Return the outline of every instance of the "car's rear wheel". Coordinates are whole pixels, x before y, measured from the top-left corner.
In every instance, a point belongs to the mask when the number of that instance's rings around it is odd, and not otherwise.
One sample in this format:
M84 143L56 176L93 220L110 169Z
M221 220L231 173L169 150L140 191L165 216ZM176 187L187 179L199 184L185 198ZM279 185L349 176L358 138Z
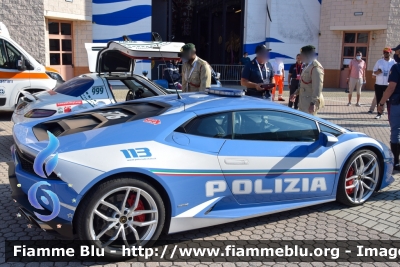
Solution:
M165 208L161 197L155 189L145 181L139 178L117 178L103 183L90 192L83 201L76 215L77 221L76 225L79 238L86 241L95 246L104 248L105 256L116 259L121 258L122 252L122 246L128 247L137 246L150 246L159 236L165 223Z
M350 206L357 206L362 204L367 201L376 189L381 175L380 170L380 161L376 154L373 151L364 149L355 152L347 161L341 173L337 190L337 201Z

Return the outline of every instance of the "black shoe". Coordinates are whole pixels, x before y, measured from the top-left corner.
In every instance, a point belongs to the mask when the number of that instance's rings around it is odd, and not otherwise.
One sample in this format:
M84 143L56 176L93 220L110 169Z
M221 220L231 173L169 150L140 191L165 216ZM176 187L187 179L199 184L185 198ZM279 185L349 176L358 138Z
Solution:
M369 114L372 114L374 112L372 111L368 111Z
M399 159L400 149L399 151L400 145L400 144L396 143L390 143L391 150L394 156L394 170L399 171L400 171Z
M380 119L381 118L381 114L379 114L374 118L376 119Z

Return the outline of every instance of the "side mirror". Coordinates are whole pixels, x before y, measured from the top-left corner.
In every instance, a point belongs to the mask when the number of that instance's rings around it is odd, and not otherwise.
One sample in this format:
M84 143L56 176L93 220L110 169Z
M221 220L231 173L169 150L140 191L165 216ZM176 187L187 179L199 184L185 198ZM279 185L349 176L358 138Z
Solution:
M323 132L321 132L317 141L310 145L308 149L309 153L312 153L319 149L321 147L330 147L337 143L338 141L337 137L329 133Z
M218 72L216 72L216 77L215 77L218 81L220 78L221 74Z
M338 138L333 135L329 133L323 132L321 132L319 136L319 139L320 137L322 143L321 145L325 147L329 147L334 145L334 144L338 142Z
M26 69L26 62L24 57L22 55L19 60L17 62L17 69L20 71L25 71Z

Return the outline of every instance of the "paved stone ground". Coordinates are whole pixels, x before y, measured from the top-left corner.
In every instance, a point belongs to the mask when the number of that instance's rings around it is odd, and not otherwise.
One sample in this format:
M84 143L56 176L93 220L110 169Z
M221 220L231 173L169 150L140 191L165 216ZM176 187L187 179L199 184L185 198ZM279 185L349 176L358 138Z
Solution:
M304 240L320 239L341 240L376 239L381 240L400 239L400 186L399 175L395 174L396 182L381 192L374 194L369 201L360 207L349 208L337 203L331 203L252 219L178 234L170 237L174 239L227 240L269 239ZM10 196L11 190L8 183L6 162L11 159L9 149L12 143L11 130L12 132L11 114L2 112L0 116L0 209L2 213L0 220L0 241L9 238L17 238L21 240L54 239L49 233L33 228L28 228L24 219L16 217L17 207L11 200ZM363 93L361 101L362 107L346 106L347 102L346 95L342 90L330 90L325 90L326 107L320 112L320 116L331 121L350 129L363 132L388 144L389 128L386 114L381 120L375 120L373 115L367 114L373 95L372 91ZM145 263L115 263L109 264L98 262L91 263L76 263L72 265L121 266L182 266L187 265L206 266L253 266L272 265L272 263L251 262L229 263L205 263L201 264L176 262L172 263L163 262ZM398 266L398 263L340 263L339 266ZM286 266L333 266L337 263L291 263ZM23 266L23 264L11 263L4 263L4 243L1 243L0 252L0 266ZM66 266L66 263L31 263L27 266ZM283 266L283 264L276 264L276 266Z

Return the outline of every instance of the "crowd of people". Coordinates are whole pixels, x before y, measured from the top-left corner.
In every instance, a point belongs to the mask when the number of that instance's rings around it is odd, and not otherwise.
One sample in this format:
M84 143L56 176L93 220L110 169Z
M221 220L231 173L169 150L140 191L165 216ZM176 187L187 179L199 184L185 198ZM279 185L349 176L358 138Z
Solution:
M386 107L388 112L391 131L390 141L395 163L395 170L400 171L399 157L400 153L400 44L395 48L384 47L382 58L378 60L374 66L372 75L375 80L375 95L368 113L373 113L376 106L377 110L376 119L380 119ZM324 77L324 70L316 56L315 47L309 45L301 48L300 52L296 57L296 62L290 67L287 81L290 93L289 107L314 115L324 106L324 98L322 93ZM276 59L272 64L269 60L269 50L265 45L258 45L255 50L256 57L251 60L246 51L239 63L244 65L241 77L241 85L246 88L246 95L270 101L275 101L276 90L278 93L278 101L284 101L283 94L285 75L284 64ZM203 91L211 86L211 69L207 62L197 56L195 46L190 43L183 46L181 51L182 69L182 92L188 92ZM355 88L356 94L356 106L361 106L360 101L362 89L366 81L366 63L362 58L362 51L357 51L354 59L350 61L347 81L348 85L348 106L352 106L352 96ZM173 76L177 69L175 64L171 63L169 76L174 80ZM393 59L391 56L394 51Z

